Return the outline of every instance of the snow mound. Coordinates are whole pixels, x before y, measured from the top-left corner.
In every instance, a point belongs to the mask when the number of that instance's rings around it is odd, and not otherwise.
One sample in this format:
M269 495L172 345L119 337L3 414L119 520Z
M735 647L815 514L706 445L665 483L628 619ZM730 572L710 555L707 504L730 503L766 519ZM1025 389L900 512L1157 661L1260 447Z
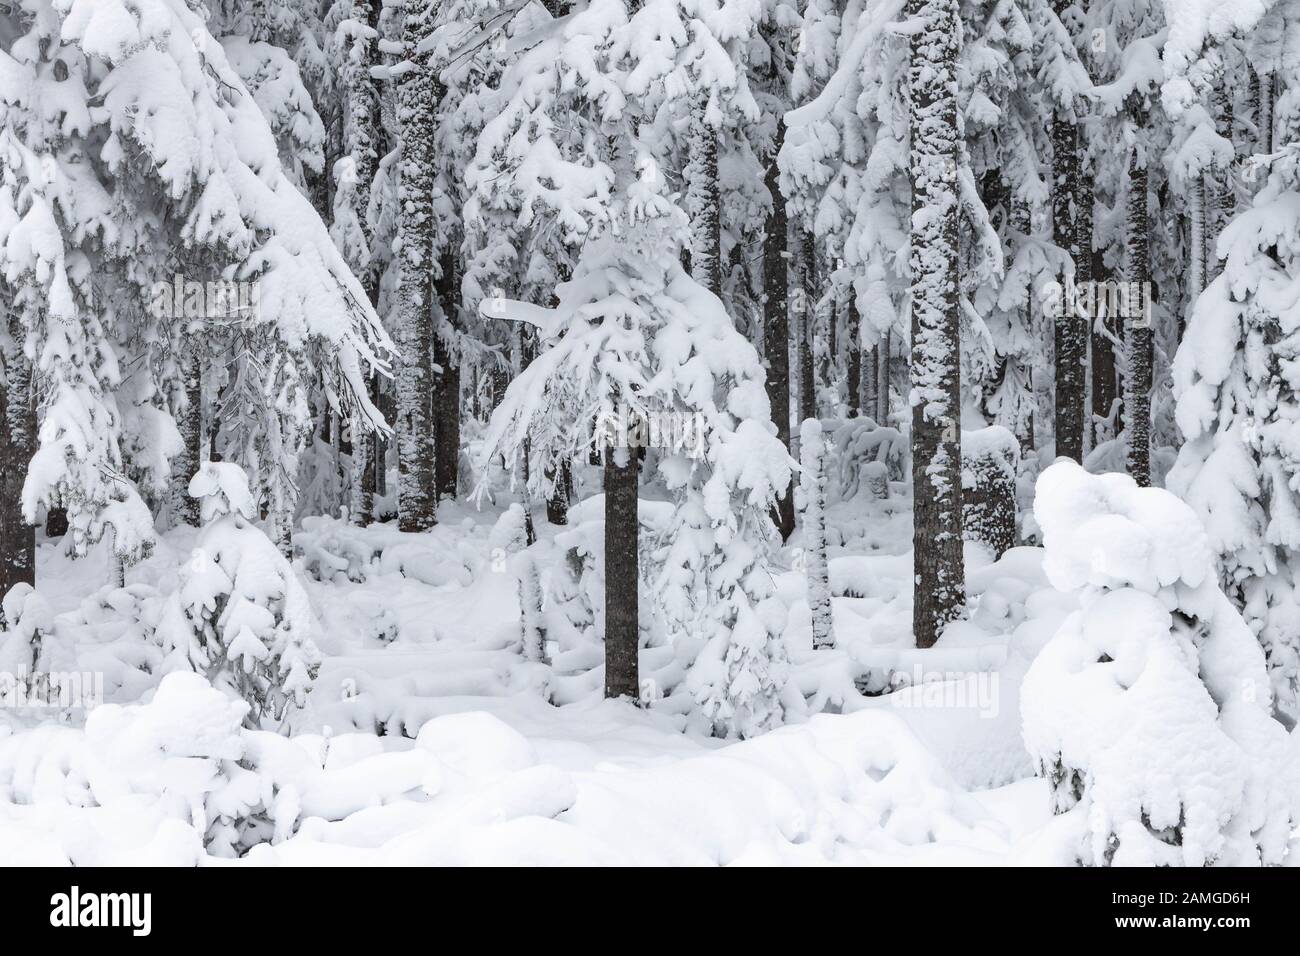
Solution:
M1270 695L1262 651L1249 629L1217 586L1204 533L1190 508L1167 491L1141 487L1122 475L1093 476L1064 460L1042 473L1034 512L1045 536L1047 575L1058 590L1078 593L1079 605L1038 655L1023 682L1021 701L1025 743L1041 774L1051 781L1055 811L1071 818L1059 831L1080 862L1092 865L1252 865L1281 863L1300 809L1296 743L1270 715Z

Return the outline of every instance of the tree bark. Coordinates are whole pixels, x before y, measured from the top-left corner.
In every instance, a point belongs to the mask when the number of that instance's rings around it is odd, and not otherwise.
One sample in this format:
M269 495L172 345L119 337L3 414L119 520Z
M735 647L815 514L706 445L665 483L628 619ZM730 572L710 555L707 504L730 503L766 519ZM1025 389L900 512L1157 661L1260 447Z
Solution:
M778 119L776 136L765 177L765 184L771 196L772 208L767 220L763 248L764 303L764 355L767 368L766 384L772 416L779 438L788 451L791 445L790 400L790 381L787 249L788 223L784 200L779 188L779 171L776 158L784 139L784 119ZM795 525L792 478L790 485L778 498L773 519L784 541L793 533Z
M691 228L690 271L694 279L715 295L722 296L720 190L718 164L718 131L706 120L705 111L708 100L708 93L698 95L692 110L691 121L691 139L693 151L688 169L688 190L687 205L692 217Z
M960 151L957 126L956 67L962 32L956 0L907 0L907 17L920 28L912 35L909 74L910 95L912 215L911 238L912 356L911 362L914 536L914 633L917 647L933 647L946 625L961 614L965 600L962 537L958 264L959 260L957 174Z
M639 458L634 449L610 448L605 451L604 475L605 509L605 698L625 697L638 701L640 687L638 666L639 646L638 487Z
M846 384L848 416L855 417L863 413L860 393L863 387L862 377L865 371L869 384L874 378L875 372L874 363L870 361L870 354L864 369L861 335L861 321L854 288L850 282L848 290L847 317L845 343L847 352L846 365Z
M799 421L817 417L815 360L815 337L817 321L817 304L819 297L815 238L811 232L803 231L801 247L801 293L799 299L801 307L797 310L798 336L797 352L800 381L799 396Z
M458 325L460 275L458 271L460 244L454 234L443 251L440 276L435 285L445 323L435 334L435 362L439 367L435 380L434 397L435 459L435 487L438 500L457 497L460 441L460 400L461 370L454 340Z
M1055 411L1056 455L1083 462L1083 441L1086 332L1085 320L1077 314L1070 297L1066 297L1064 307L1054 322L1055 367ZM1057 246L1070 252L1077 269L1083 253L1079 247L1074 212L1078 205L1077 200L1079 166L1077 129L1072 117L1059 110L1052 123L1053 169L1053 190L1052 197L1054 241ZM1057 13L1062 12L1067 4L1056 0ZM1064 287L1066 277L1063 273L1059 278Z
M36 528L25 520L22 510L22 491L30 463L36 449L36 418L31 385L31 365L24 352L25 330L22 322L10 316L7 342L3 350L3 387L0 391L0 495L3 499L0 503L0 599L19 583L35 586Z
M1149 284L1148 233L1148 170L1139 149L1135 149L1130 161L1127 218L1127 249L1130 283L1136 283L1140 302L1125 319L1127 334L1127 373L1125 379L1125 424L1128 435L1126 463L1128 472L1140 486L1150 486L1150 398L1153 363L1153 336L1145 306Z
M402 131L402 160L400 168L400 266L397 300L397 336L400 353L396 369L398 463L399 467L398 516L401 531L425 531L436 523L435 442L432 414L435 383L432 368L434 341L432 270L434 243L434 129L439 88L427 55L414 52L433 30L433 7L430 0L407 0L402 25L402 42L415 67L398 78L398 116Z
M200 523L199 501L188 494L189 481L197 471L203 459L202 435L202 339L198 329L185 331L182 338L181 370L185 393L185 404L177 424L182 441L181 451L171 460L170 492L172 519L174 524L188 524L197 528Z
M47 538L56 538L66 534L69 528L67 510L61 507L52 507L47 510L45 532Z

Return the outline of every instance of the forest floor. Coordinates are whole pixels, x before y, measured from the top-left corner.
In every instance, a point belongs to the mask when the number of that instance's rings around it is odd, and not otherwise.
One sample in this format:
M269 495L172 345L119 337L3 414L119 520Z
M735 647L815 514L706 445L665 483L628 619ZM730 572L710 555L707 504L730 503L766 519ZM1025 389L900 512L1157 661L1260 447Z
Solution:
M837 647L813 652L797 535L782 552L777 588L792 610L786 641L792 677L810 710L779 730L750 741L726 742L690 730L671 704L641 708L600 697L600 667L570 667L566 678L520 655L518 584L492 543L500 508L447 504L433 532L405 536L386 524L359 531L332 519L309 519L298 539L307 553L295 562L319 617L323 664L305 710L294 716L288 756L268 734L227 726L225 698L201 685L149 685L131 651L138 642L114 614L88 614L85 605L114 603L95 589L107 574L102 554L71 563L53 542L41 544L38 581L55 617L52 639L64 642L77 661L101 661L109 704L59 721L0 710L0 844L23 861L81 864L218 862L201 834L227 801L221 753L258 774L262 802L267 833L244 859L259 863L602 863L665 864L1061 862L1055 841L1039 839L1051 822L1046 785L1034 777L1020 739L1017 689L1030 657L1068 608L1045 586L1038 549L1016 548L994 566L973 546L968 556L972 614L930 652L910 650L910 515L904 506L833 505L829 521L840 543L830 551ZM128 584L139 595L166 594L194 539L192 530L169 532L152 558L129 571ZM333 535L373 554L361 573L321 574L314 560ZM554 528L539 519L537 552L555 561ZM198 759L210 771L205 784L174 768ZM555 707L545 688L565 681L570 702ZM575 524L600 511L598 497L575 510ZM185 727L222 728L198 742Z

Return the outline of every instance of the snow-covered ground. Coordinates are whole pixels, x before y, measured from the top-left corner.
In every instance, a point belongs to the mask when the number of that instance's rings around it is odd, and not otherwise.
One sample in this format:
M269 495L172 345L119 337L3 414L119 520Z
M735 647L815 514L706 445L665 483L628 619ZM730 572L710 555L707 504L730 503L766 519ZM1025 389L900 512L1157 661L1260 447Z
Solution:
M581 650L552 647L550 664L522 654L518 581L500 547L503 507L447 504L434 531L410 536L383 524L360 530L333 519L308 519L294 566L314 608L322 665L306 705L279 728L247 730L243 702L185 669L168 674L150 632L194 545L193 530L172 531L150 559L130 570L127 590L94 589L107 571L102 554L70 562L53 542L40 547L39 579L45 582L44 653L104 673L106 704L65 714L0 709L0 840L7 862L91 865L128 863L311 864L1060 864L1077 861L1081 815L1052 816L1061 798L1039 777L1022 740L1020 684L1037 654L1079 607L1078 594L1048 581L1080 566L1022 546L992 564L980 546L967 547L970 614L928 652L910 647L910 555L890 550L908 516L899 501L851 500L831 508L831 526L845 530L830 555L836 647L813 651L797 534L783 551L776 591L792 607L785 643L802 709L787 713L787 726L747 741L721 741L696 730L671 693L640 706L602 698L598 669L573 665ZM1114 573L1138 575L1162 535L1179 537L1184 553L1158 574L1193 574L1202 555L1166 513L1145 520L1140 509L1126 526L1107 512L1091 524L1084 511L1046 516L1072 536L1104 533L1125 544ZM552 561L557 530L540 521L533 553ZM654 647L642 651L653 673L672 673ZM1043 717L1039 738L1050 729L1059 712ZM572 516L579 527L589 514L590 501ZM1103 749L1122 732L1087 745Z
M380 524L362 532L328 519L312 519L299 537L307 552L295 563L319 619L323 665L290 737L242 729L238 706L194 674L152 677L145 642L123 631L123 617L150 618L149 604L170 591L194 541L188 528L170 533L152 558L129 571L128 588L145 610L117 615L124 592L95 591L108 569L105 555L70 562L53 542L41 545L38 572L54 620L49 639L85 668L98 661L110 704L61 716L14 709L0 714L0 839L9 861L90 864L211 861L259 842L244 858L248 863L517 862L706 864L719 863L989 863L1020 859L1026 839L1050 816L1046 786L1035 780L1020 741L1016 685L1026 663L1008 649L1008 632L1024 617L1026 596L1042 584L1039 552L1024 548L1005 558L1006 574L972 573L972 590L989 595L950 649L933 651L925 668L982 673L878 696L862 696L853 685L866 674L909 673L910 558L856 542L866 554L834 550L831 565L838 647L813 652L801 573L782 573L777 588L794 608L787 641L793 679L817 714L755 740L730 743L683 730L683 718L669 710L601 699L598 680L574 702L555 707L545 697L550 668L520 655L517 583L492 541L500 509L448 505L436 530L416 537ZM375 550L360 581L320 573L312 549L332 530ZM212 839L221 817L234 837ZM542 550L555 530L539 521ZM784 555L798 565L797 538Z

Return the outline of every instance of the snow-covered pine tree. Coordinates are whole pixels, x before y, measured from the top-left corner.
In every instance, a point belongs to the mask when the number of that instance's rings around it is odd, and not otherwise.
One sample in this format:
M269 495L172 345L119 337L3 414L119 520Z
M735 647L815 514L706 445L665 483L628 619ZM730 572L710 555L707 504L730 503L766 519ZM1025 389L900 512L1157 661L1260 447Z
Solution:
M718 734L753 734L779 720L784 657L765 564L771 526L767 513L777 489L790 481L790 462L772 432L756 352L733 328L719 301L683 272L677 253L686 236L686 216L640 178L612 206L613 223L587 245L572 280L558 288L559 306L548 311L508 302L505 311L538 324L544 349L510 386L482 443L481 458L526 451L534 492L547 492L548 466L596 446L604 451L606 506L606 694L613 697L639 693L636 666L638 634L637 480L641 440L634 434L647 423L694 422L702 446L662 449L656 467L678 502L658 563L661 582L655 592L678 631L679 651L693 667L691 686L702 714Z
M205 462L191 481L191 494L201 501L203 527L190 560L181 567L179 587L169 598L158 629L166 656L164 670L191 669L251 705L245 722L251 727L283 727L291 709L303 707L321 660L313 638L318 626L307 594L292 567L255 523L257 505L241 468L231 462Z
M814 649L833 647L835 642L832 615L832 606L827 555L826 524L827 484L827 448L820 421L808 418L801 426L800 442L804 512L803 528L808 602L812 613Z
M273 399L263 406L265 432L279 434L287 468L301 443L306 423L284 389L308 366L341 408L369 428L382 421L365 394L362 362L375 363L388 342L373 311L308 203L285 175L267 122L196 11L178 0L164 0L147 13L129 4L28 0L5 11L11 81L24 89L39 89L65 105L38 120L21 93L6 99L3 129L7 151L6 274L23 298L47 303L44 310L25 313L23 352L36 358L41 447L26 478L23 501L29 523L40 506L64 506L77 533L66 537L74 553L82 552L112 527L115 552L130 561L152 535L152 522L125 473L149 474L157 484L173 430L161 427L160 393L184 392L187 363L167 356L186 335L198 344L191 318L209 316L211 293L189 294L216 279L254 284L261 309L252 320L274 345ZM122 358L130 357L138 380L123 394L135 396L125 411L115 402ZM142 454L138 462L122 458L122 420L167 440L142 443L138 432L124 446ZM196 424L203 409L180 402L173 412ZM61 123L62 111L92 101L76 123ZM198 444L191 439L173 464L174 474ZM272 489L264 489L271 512L280 510ZM158 286L169 292L176 277L182 293L160 297ZM191 105L180 111L171 108L176 95ZM144 302L159 311L146 320Z

